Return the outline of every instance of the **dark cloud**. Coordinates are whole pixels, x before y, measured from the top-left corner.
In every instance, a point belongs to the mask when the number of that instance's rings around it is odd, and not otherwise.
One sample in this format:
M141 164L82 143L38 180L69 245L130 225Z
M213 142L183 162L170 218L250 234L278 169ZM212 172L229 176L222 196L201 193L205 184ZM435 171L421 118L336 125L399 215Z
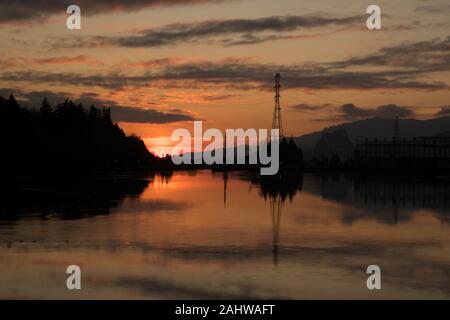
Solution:
M357 107L353 104L343 104L339 109L339 113L338 118L346 120L353 120L371 118L375 117L386 118L392 118L397 117L401 118L413 116L415 113L411 108L407 107L398 106L394 104L385 105L374 108L361 108Z
M28 107L35 108L39 108L44 98L47 98L51 105L56 105L62 102L66 99L69 98L69 99L73 98L71 93L65 92L54 92L47 90L42 91L20 92L18 97L24 99L24 105ZM17 91L15 91L15 95L17 95Z
M180 109L172 109L164 112L155 109L138 107L124 106L117 105L114 101L100 98L97 93L85 93L74 100L81 102L86 105L107 106L111 108L111 115L113 120L118 122L141 123L161 124L185 121L192 121L196 119L190 114L185 112Z
M415 12L419 12L431 14L441 14L448 15L450 12L450 4L423 4L425 5L420 5L415 8Z
M79 55L77 56L61 56L46 58L34 59L33 62L39 64L95 64L99 65L100 64L104 64L100 61L97 61L85 55Z
M143 67L144 73L136 75L131 75L115 72L96 74L70 73L57 73L39 72L34 70L10 72L5 71L0 76L1 80L13 82L26 82L93 87L100 87L113 90L137 87L180 88L198 88L208 86L219 86L239 90L271 90L273 74L277 72L283 73L283 84L286 89L398 89L439 90L448 89L448 84L441 82L433 82L426 80L431 72L442 72L450 70L450 37L436 40L407 43L380 49L375 54L328 63L312 63L300 65L279 65L256 63L247 59L227 59L216 62L179 62L172 65L171 60L161 61L148 68Z
M117 105L117 103L111 100L100 98L98 94L94 93L85 93L74 100L82 103L87 106L93 105L100 106L107 106L111 108L111 115L113 120L118 122L141 123L161 124L185 121L192 121L196 119L191 114L187 113L180 109L172 109L163 112L155 109L138 107L124 106Z
M111 112L112 116L115 121L127 122L136 123L147 123L160 124L177 122L184 121L192 121L196 119L192 115L185 113L162 112L154 109L145 109L133 107L111 106Z
M447 107L441 107L441 110L438 112L436 114L437 117L446 116L450 116L450 106L445 106Z
M0 88L0 96L7 97L11 94L13 94L22 106L31 109L35 109L40 107L42 102L44 98L47 98L50 104L55 105L63 101L67 98L72 98L72 94L67 92L53 92L48 90L38 91L33 91L25 92L18 88Z
M54 73L31 71L4 72L0 75L0 79L11 82L24 82L93 87L99 87L113 90L142 87L181 88L189 87L194 88L201 86L219 86L237 90L272 90L272 80L274 72L282 72L284 87L290 89L304 88L309 89L407 89L436 90L448 88L446 84L435 82L424 82L408 77L404 74L387 71L377 72L359 72L330 70L325 71L319 66L309 70L306 66L286 65L253 64L237 62L198 62L166 67L146 72L140 75L132 75L120 74L115 72L99 74L63 73Z
M339 69L358 66L367 66L384 67L389 66L395 68L397 73L401 73L404 75L413 74L416 72L433 72L450 70L450 35L446 38L438 38L427 41L423 41L403 43L395 46L387 47L381 49L376 53L360 57L354 57L347 60L328 64L327 68L334 69Z
M268 35L260 34L243 34L235 38L225 38L217 41L217 44L227 47L233 46L246 45L257 44L271 41L286 40L293 40L308 39L315 38L331 34L338 31L331 31L333 32L321 33L307 34L303 35L293 34L272 34Z
M51 73L34 71L30 70L31 71L6 72L0 75L0 79L16 82L17 81L37 83L59 84L66 85L93 87L91 86L113 89L120 89L127 86L143 84L148 81L148 77L144 76L128 76L114 73L104 74L87 74L67 72L65 73Z
M290 106L287 108L290 110L298 112L306 112L322 110L327 109L333 107L333 105L331 104L311 105L309 104L300 103L302 104L298 104Z
M87 107L94 105L98 107L106 106L111 108L112 119L117 122L144 123L160 124L196 120L194 116L180 109L171 109L167 111L160 111L155 109L117 105L113 100L103 99L96 93L88 92L78 96L65 92L39 91L24 92L19 89L9 88L0 89L0 96L8 97L11 93L15 95L21 104L30 109L35 109L39 108L44 98L47 98L51 105L56 105L62 102L66 99L70 99L77 103L82 103Z
M333 17L312 15L308 16L273 16L254 19L213 20L193 23L182 23L172 24L158 28L145 30L133 35L111 37L103 36L82 37L58 39L55 47L95 47L109 45L125 47L154 47L179 44L185 42L194 43L205 42L227 46L259 43L267 41L302 37L298 35L288 35L279 33L322 27L331 25L345 27L353 26L364 22L365 18L361 16ZM235 36L232 38L225 38L231 35Z
M206 95L202 96L202 99L205 101L213 102L218 101L227 101L227 100L240 97L240 95L234 94L219 94L215 95Z
M14 1L2 1L0 4L0 23L17 22L22 22L32 20L35 22L42 22L42 20L56 14L65 15L67 6L72 4L65 0L16 0ZM200 3L214 3L224 1L222 0L129 0L125 1L121 0L77 0L75 4L80 6L82 14L87 15L91 15L115 12L120 11L135 11L150 7L154 7L178 5L186 5Z

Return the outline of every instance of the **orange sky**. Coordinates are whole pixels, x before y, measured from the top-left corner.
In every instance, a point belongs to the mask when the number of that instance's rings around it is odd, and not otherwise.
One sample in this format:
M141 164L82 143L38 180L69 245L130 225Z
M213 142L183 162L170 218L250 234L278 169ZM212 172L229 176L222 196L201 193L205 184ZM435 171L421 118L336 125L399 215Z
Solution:
M78 1L82 14L82 30L68 30L65 25L66 17L64 4L61 9L58 1L39 5L39 1L20 0L11 4L0 4L0 39L3 47L0 62L0 95L6 95L12 92L25 104L33 107L45 95L55 103L66 97L100 105L111 105L113 118L128 133L134 133L142 137L150 149L159 154L169 152L171 131L180 127L192 129L192 119L205 120L204 127L231 128L268 128L271 124L273 105L272 78L275 72L282 72L282 108L285 135L294 136L322 129L327 126L371 116L391 116L396 112L405 117L426 118L434 117L442 108L450 105L449 75L450 71L450 8L446 0L377 1L382 10L382 31L370 31L365 27L367 6L372 2L356 0L331 1L259 0L211 1L206 0L188 1L181 5L179 1L112 1L109 7L101 1ZM356 109L342 109L343 104L353 104ZM394 109L378 109L384 105L395 105Z

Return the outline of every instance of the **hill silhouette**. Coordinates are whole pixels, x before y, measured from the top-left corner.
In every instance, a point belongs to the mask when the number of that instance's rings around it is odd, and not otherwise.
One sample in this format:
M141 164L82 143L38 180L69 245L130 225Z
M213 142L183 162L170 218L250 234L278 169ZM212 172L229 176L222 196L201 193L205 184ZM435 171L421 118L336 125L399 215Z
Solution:
M319 159L326 158L330 159L334 156L338 156L340 160L346 160L353 157L354 147L352 143L348 137L346 131L342 129L337 129L339 130L328 132L324 132L322 136L317 143L314 149L314 158Z
M345 130L351 142L353 142L357 139L376 139L392 138L394 133L394 119L380 118L372 118L353 122L345 123L339 125L328 127L322 130L294 138L295 143L303 149L305 160L311 160L314 156L314 149L324 133L329 132L334 132L338 130ZM423 137L428 137L448 132L450 125L450 116L446 117L441 117L427 120L403 119L399 119L400 134L402 138Z
M66 172L78 172L93 169L102 169L137 166L145 166L157 162L156 157L149 152L141 139L135 136L127 136L119 126L111 121L111 114L108 108L98 108L91 106L88 110L81 104L76 104L69 100L52 107L45 98L37 111L22 108L12 94L8 99L0 98L0 133L2 152L0 163L1 170L7 174L31 173Z

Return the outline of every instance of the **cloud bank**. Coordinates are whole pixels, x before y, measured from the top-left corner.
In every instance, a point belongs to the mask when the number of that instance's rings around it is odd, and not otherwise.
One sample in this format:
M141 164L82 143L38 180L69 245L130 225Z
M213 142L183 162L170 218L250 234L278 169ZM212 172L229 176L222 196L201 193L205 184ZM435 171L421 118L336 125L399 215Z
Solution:
M6 97L13 93L20 103L28 108L38 109L43 99L47 98L50 104L54 106L62 102L66 99L71 99L77 103L83 103L86 109L92 105L99 107L106 106L111 108L111 113L113 121L120 122L136 123L161 124L197 120L194 116L179 109L172 109L168 111L164 111L148 108L126 106L122 106L111 100L103 99L96 93L85 93L79 96L75 96L66 92L36 91L24 92L18 89L11 88L0 89L0 96Z
M35 22L41 22L50 16L58 14L65 15L67 7L70 3L65 0L15 0L13 1L4 1L0 3L0 23L12 23ZM83 15L91 15L118 12L125 12L136 11L147 8L180 5L188 5L202 3L213 3L222 2L222 0L129 0L125 1L121 0L77 0L76 3L81 9Z
M223 46L245 45L283 39L307 37L312 35L294 35L289 32L331 26L346 28L364 24L366 18L362 16L336 17L315 15L292 16L272 16L253 19L212 20L192 23L181 23L171 24L158 28L143 30L133 34L122 36L98 36L74 37L58 39L53 46L65 48L112 46L137 48L142 47L151 47L172 46L184 43L194 44L199 43L215 44Z

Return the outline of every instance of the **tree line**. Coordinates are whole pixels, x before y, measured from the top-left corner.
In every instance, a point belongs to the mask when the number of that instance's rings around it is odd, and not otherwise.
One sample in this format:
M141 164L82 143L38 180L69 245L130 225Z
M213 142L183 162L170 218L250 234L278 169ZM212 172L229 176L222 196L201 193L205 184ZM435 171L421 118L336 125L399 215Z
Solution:
M143 141L135 135L127 136L120 127L111 121L111 112L109 108L98 108L93 105L89 108L85 108L82 104L67 100L53 107L46 98L42 102L40 107L32 110L21 107L12 94L7 100L0 95L0 131L2 155L0 159L1 168L4 172L47 171L55 169L62 169L66 171L78 171L82 170L147 165L157 161L156 157L148 151Z

